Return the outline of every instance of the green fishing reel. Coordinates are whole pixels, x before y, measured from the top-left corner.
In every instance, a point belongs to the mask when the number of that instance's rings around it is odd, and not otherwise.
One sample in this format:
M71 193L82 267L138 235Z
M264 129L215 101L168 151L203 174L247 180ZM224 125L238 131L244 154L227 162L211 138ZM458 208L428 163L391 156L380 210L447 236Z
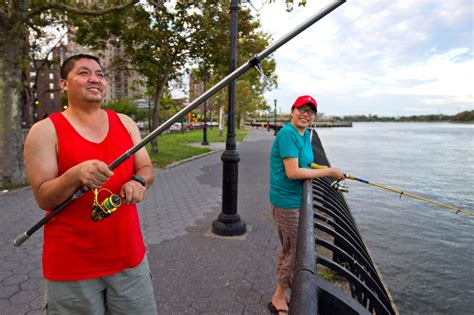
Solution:
M91 219L95 222L100 221L108 217L114 213L122 204L122 200L120 196L116 194L114 194L109 190L104 188L100 190L97 189L93 189L94 195L94 200L92 208ZM103 191L109 192L109 196L101 202L98 201L99 197L99 193Z

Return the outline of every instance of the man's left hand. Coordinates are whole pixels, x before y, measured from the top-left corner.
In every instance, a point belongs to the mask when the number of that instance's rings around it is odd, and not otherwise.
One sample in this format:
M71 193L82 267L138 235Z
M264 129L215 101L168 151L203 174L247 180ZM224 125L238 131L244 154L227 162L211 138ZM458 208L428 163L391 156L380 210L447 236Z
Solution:
M147 191L147 189L142 185L138 182L134 180L130 180L122 186L121 192L121 196L122 196L126 204L135 204L140 202L145 198Z

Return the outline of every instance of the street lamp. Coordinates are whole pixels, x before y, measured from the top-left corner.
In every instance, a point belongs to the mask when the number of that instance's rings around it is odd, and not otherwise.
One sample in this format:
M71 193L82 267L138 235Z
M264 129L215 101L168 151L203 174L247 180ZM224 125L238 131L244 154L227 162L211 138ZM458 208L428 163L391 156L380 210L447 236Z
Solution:
M203 110L203 118L204 122L203 129L203 138L202 145L209 145L208 141L207 140L207 117L206 115L208 102L207 99L204 103ZM208 78L208 73L206 73L204 79L204 92L206 91Z
M236 82L234 80L229 83L228 96L228 123L226 143L226 149L221 157L223 165L222 210L217 219L212 222L212 232L221 236L233 236L242 235L247 231L245 222L241 220L237 210L238 176L238 164L240 160L240 156L236 149L235 132L236 92ZM230 74L237 68L237 44L238 0L232 0L230 9L231 11L231 47Z
M267 131L270 131L270 113L271 115L270 109L267 114L266 112L267 127Z
M277 133L277 99L274 99L274 128L275 128L274 134L276 137Z

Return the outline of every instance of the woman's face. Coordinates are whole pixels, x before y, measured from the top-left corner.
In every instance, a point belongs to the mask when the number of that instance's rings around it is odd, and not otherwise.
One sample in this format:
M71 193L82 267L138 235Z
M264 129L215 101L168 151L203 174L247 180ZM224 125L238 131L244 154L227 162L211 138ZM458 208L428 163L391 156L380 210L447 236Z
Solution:
M313 106L309 105L304 105L297 108L293 108L291 112L291 123L297 128L303 130L308 127L313 123L315 119L316 113Z

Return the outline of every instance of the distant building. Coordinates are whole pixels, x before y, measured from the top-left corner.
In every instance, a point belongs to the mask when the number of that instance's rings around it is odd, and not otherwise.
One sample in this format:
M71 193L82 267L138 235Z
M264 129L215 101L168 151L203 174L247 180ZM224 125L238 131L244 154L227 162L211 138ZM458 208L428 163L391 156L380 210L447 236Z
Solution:
M193 74L192 72L189 76L189 100L192 101L194 100L205 92L205 88L204 83L202 80L197 80Z
M32 91L32 113L34 122L46 117L51 113L61 111L61 92L59 70L62 62L66 53L66 47L62 45L61 46L53 48L48 60L35 60L30 63L30 79L29 83Z
M189 76L189 83L188 87L189 91L189 102L191 102L206 92L204 81L197 79L192 72ZM214 97L211 97L211 98L207 100L207 115L208 115L207 119L210 120L210 117L214 107ZM201 110L205 109L203 105L200 106Z
M122 47L109 45L106 49L99 51L95 51L89 48L81 46L75 42L73 33L68 38L68 56L80 53L84 53L94 55L100 58L101 64L106 74L107 79L106 102L114 100L118 100L123 98L142 99L146 96L146 86L143 84L144 78L136 71L129 69L128 64L121 62L125 59Z

